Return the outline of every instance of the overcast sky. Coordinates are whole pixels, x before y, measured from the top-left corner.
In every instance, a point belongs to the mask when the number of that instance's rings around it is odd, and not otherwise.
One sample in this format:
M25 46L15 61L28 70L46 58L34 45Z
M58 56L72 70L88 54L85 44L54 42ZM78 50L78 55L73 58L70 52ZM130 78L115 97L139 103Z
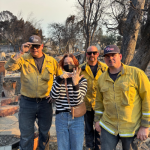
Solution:
M63 23L68 16L72 14L75 14L75 2L78 0L0 0L0 12L3 11L7 10L11 12L15 15L18 16L19 12L22 12L22 15L25 21L32 12L34 17L38 20L42 20L41 26L44 32L43 32L45 36L47 33L47 29L48 23L56 22Z

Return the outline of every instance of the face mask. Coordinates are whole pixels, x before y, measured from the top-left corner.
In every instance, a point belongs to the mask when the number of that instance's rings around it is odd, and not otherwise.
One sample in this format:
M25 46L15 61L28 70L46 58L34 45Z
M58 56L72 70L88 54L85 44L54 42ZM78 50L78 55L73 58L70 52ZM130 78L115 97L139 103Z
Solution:
M64 70L67 72L73 72L73 68L75 68L75 65L72 65L68 64L70 65L64 65Z

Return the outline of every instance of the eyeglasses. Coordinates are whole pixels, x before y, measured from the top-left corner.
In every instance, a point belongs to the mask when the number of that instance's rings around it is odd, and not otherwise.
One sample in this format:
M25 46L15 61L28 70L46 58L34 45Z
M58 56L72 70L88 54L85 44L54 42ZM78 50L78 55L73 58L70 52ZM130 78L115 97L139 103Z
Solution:
M94 56L95 55L99 52L96 51L95 52L91 52L87 52L88 55L92 55L92 54L93 53Z
M37 49L41 46L39 45L32 45L31 48L32 49L36 48Z

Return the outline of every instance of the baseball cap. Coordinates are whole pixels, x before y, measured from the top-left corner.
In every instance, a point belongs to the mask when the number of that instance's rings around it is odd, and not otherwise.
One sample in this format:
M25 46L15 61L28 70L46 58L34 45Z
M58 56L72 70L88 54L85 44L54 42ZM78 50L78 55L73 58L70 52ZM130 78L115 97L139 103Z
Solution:
M105 54L114 53L120 53L120 49L115 45L109 45L105 47L104 51L104 55L103 56L107 55Z
M41 45L42 43L41 38L40 37L36 35L32 35L29 39L29 42L33 45Z

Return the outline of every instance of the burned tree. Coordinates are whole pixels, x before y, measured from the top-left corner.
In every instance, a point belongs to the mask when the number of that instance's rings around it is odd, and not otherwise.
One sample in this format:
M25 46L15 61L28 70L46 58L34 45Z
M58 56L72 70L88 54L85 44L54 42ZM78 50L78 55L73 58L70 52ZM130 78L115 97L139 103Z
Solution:
M123 31L123 40L121 48L121 53L123 54L123 58L122 60L124 63L129 65L131 60L133 59L135 51L136 44L140 28L141 24L142 16L143 14L142 9L144 9L145 0L132 0L130 3L129 13L128 13L126 22L125 23Z
M150 5L149 0L133 0L129 2L125 0L113 0L112 4L117 3L118 6L123 6L116 12L119 14L115 14L114 8L115 9L114 5L110 5L112 9L111 13L115 17L109 17L113 19L113 21L112 22L117 24L115 27L114 24L110 24L105 21L105 25L109 28L108 29L112 31L117 30L119 34L123 37L121 49L121 53L123 54L123 58L122 62L129 65L135 66L142 69L143 70L145 70L149 62L150 58L150 41L149 43L150 37ZM136 53L135 54L135 50L137 43L137 37L138 39L138 49L136 49ZM118 21L115 20L119 19L118 20Z
M143 70L145 70L146 69L148 64L150 60L150 3L148 4L145 5L145 6L143 18L141 26L140 35L140 42L139 47L134 57L130 63L130 65L135 66L142 69Z
M76 17L77 16L72 15L68 17L67 16L65 23L66 24L54 23L49 24L48 28L49 32L49 37L50 37L53 44L53 48L56 49L55 47L58 46L61 51L61 53L69 52L69 45L71 45L73 51L75 45L78 41L80 37L82 25L82 21L78 21Z
M17 51L16 46L19 47L20 47L22 43L27 42L30 36L34 34L41 36L42 39L42 30L40 29L38 29L32 25L32 23L28 21L25 22L23 19L24 18L19 19L10 12L8 11L4 11L0 13L0 33L1 39L4 39L13 46L15 51Z
M100 19L102 15L104 9L104 5L103 4L104 0L78 0L79 3L82 9L83 17L83 29L84 37L86 41L85 50L87 50L87 47L91 45L91 43L93 40L94 35L98 25Z

